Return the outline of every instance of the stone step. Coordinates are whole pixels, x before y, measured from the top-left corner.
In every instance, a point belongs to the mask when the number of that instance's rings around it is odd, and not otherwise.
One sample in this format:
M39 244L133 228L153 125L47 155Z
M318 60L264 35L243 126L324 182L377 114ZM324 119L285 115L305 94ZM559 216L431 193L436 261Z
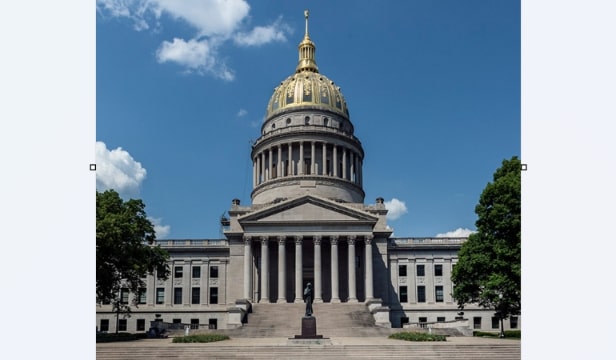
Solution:
M189 360L194 359L212 358L221 359L289 359L315 358L322 359L356 358L375 359L479 359L486 359L518 360L521 356L519 342L497 345L462 345L442 344L408 343L404 342L400 345L340 345L320 346L316 345L308 346L301 345L279 346L230 346L207 344L172 344L165 346L154 346L144 342L142 346L133 343L128 346L97 346L96 360L137 359L168 358L185 359Z

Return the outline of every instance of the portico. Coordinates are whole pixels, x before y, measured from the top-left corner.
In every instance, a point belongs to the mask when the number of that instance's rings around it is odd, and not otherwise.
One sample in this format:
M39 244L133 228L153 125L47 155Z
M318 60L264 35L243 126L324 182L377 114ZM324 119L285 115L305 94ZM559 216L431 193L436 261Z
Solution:
M309 281L314 284L314 303L325 302L355 302L368 300L373 297L373 283L372 234L342 235L325 233L309 235L244 235L244 297L256 302L274 302L278 303L303 302L303 289Z

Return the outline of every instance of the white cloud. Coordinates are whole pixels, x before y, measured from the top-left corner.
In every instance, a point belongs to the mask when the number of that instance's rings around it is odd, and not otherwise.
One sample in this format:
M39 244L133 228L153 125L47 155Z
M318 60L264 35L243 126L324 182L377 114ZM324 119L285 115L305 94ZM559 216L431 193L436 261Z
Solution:
M148 218L152 223L154 225L154 229L156 234L156 239L163 239L167 237L169 235L171 226L169 225L162 225L162 218L156 218L148 217Z
M475 232L475 231L465 228L458 228L455 230L444 233L440 233L434 236L437 237L467 237L471 234Z
M399 200L393 197L390 201L385 201L384 203L387 210L388 210L387 217L388 220L395 220L399 218L408 212L405 202Z
M256 26L252 29L246 31L242 30L249 15L250 7L246 1L240 0L97 0L97 11L103 16L114 18L125 18L132 21L134 30L140 31L153 27L157 29L161 28L160 22L164 14L177 21L185 22L195 30L193 38L189 40L176 37L171 41L163 41L156 53L157 58L160 63L173 62L187 68L188 72L203 75L209 74L230 82L234 79L234 71L228 68L218 55L217 49L226 41L232 39L236 45L245 46L257 46L276 41L286 41L285 33L291 33L290 27L282 22L282 18L278 18L274 23L268 26Z
M248 114L247 110L243 109L240 109L237 114L237 117L242 117Z
M173 42L163 41L156 53L157 60L161 63L170 62L174 62L186 67L189 72L195 72L201 74L208 73L227 81L232 81L234 78L234 74L224 63L220 63L217 59L215 49L208 40L198 40L192 39L188 41L174 37Z
M281 22L281 17L275 22L268 26L257 26L249 32L237 33L234 37L234 42L239 45L244 46L258 46L275 41L283 42L287 40L285 34L290 32L290 28L285 24Z
M146 169L142 167L141 163L135 161L131 155L120 147L113 150L108 150L104 142L97 141L95 146L96 166L96 190L103 191L110 189L114 189L123 197L130 197L138 194L140 186L147 174Z

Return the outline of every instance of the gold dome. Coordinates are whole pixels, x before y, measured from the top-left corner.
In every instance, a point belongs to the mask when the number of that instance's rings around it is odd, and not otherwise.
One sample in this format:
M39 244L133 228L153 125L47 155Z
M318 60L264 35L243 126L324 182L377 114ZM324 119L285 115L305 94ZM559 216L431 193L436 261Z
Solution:
M305 11L306 26L306 30L304 38L300 43L298 47L299 53L299 61L296 69L296 73L290 76L274 89L274 92L268 104L265 120L270 119L272 115L278 114L290 109L299 107L312 106L324 110L328 110L343 115L348 119L349 115L346 103L339 87L332 81L325 76L320 74L315 59L315 55L316 47L310 38L308 32L308 10Z
M273 115L294 108L308 106L313 106L320 109L327 110L349 117L347 106L339 87L335 85L333 81L318 72L306 71L302 71L288 77L276 88L268 104L266 118L268 119Z

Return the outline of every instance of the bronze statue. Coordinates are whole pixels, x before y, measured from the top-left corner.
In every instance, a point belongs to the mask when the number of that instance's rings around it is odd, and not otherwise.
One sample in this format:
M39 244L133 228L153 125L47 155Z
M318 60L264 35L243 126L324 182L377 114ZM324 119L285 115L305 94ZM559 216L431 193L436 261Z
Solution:
M309 282L304 290L304 294L303 298L306 305L305 316L307 317L312 316L313 312L312 305L313 298L311 284Z

